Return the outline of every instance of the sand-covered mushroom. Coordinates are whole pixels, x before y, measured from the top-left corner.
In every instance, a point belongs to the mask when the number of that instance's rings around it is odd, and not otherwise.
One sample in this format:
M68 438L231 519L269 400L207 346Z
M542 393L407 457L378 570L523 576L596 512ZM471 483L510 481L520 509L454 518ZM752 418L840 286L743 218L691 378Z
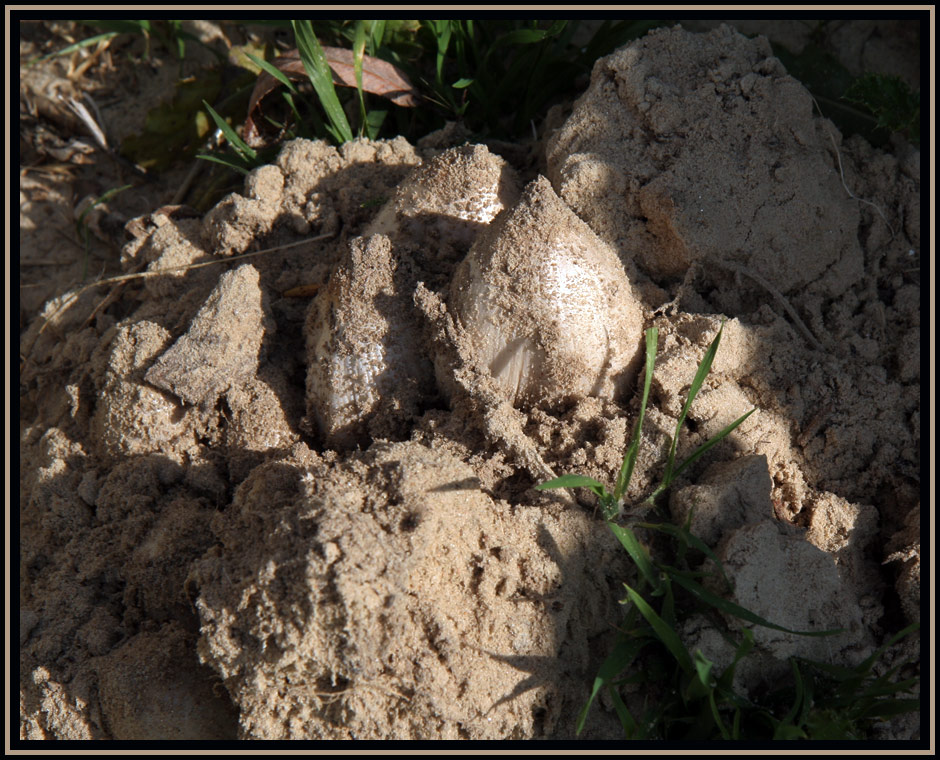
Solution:
M498 213L514 203L519 194L519 184L513 169L505 160L489 151L485 146L477 144L457 147L445 151L417 169L405 179L366 230L365 235L379 234L407 238L412 242L438 241L468 248L475 238Z
M463 336L462 354L470 356L478 366L488 368L509 401L517 405L549 406L589 396L615 397L632 382L639 364L643 322L642 311L618 256L558 198L548 181L541 176L526 187L517 206L498 217L478 239L457 270L451 284L448 306ZM439 379L445 390L453 382L442 363L437 364Z
M307 414L314 420L328 445L346 448L365 442L370 434L394 434L396 425L413 414L425 388L432 382L431 363L421 355L418 337L420 329L409 297L414 275L408 270L408 264L395 259L389 238L382 234L353 240L326 287L311 305L306 324L308 366L307 383Z
M417 281L447 277L476 237L497 214L518 197L518 182L510 165L480 144L449 149L420 167L403 182L366 230L364 236L355 240L334 271L328 285L311 306L306 325L308 362L307 391L308 416L313 420L329 446L345 448L367 443L368 437L399 435L433 382L430 360L425 354L412 297Z

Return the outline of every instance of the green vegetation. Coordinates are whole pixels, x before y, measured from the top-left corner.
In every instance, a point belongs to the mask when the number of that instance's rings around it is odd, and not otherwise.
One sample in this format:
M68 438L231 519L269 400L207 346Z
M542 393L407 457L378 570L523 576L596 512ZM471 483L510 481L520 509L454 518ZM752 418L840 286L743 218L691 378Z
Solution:
M250 43L225 50L205 45L220 61L194 78L181 78L172 100L153 108L143 133L124 142L122 155L148 169L163 169L173 160L190 158L205 150L213 131L206 102L230 126L250 125L257 116L257 139L247 141L258 152L252 157L235 142L224 158L215 152L216 159L242 172L272 159L282 141L296 137L318 137L340 143L359 135L374 138L402 135L413 142L449 121L459 122L474 138L522 139L531 135L551 105L581 93L596 59L668 22L653 20L586 21L468 20L356 20L248 21L290 33L299 54L300 69L274 66L278 52L266 44ZM902 132L919 145L920 96L896 77L868 74L854 79L831 53L827 35L831 22L817 22L811 41L797 56L777 44L773 49L791 74L803 82L845 135L859 132L875 145L883 143L892 132ZM159 44L183 64L188 43L203 44L176 20L93 20L79 22L98 32L42 58L63 55L126 34L141 35L146 42L142 60L150 61L152 44ZM413 98L401 97L370 84L372 70L390 66L406 78ZM264 93L263 114L258 103L248 104L260 73L274 78L274 85ZM338 60L323 52L329 48L352 53L350 76L340 76Z
M520 139L529 137L552 104L577 95L583 89L595 60L662 23L654 21L607 21L593 25L593 34L574 42L584 21L466 20L359 20L339 20L246 22L290 32L299 60L275 63L280 53L268 44L250 43L223 51L211 48L219 64L201 71L198 77L180 78L173 97L151 109L144 131L124 141L121 155L149 171L163 171L174 161L200 156L242 173L272 160L284 141L295 137L324 138L338 144L362 135L373 139L402 135L412 142L454 120L476 138ZM146 42L142 61L150 61L153 43L161 46L183 64L189 42L198 41L175 21L92 21L79 22L98 32L45 57L64 54L126 34L141 35ZM272 78L258 103L251 101L261 73ZM388 72L407 81L400 90L390 89ZM336 51L352 53L348 68Z
M838 27L839 21L818 21L812 30L809 43L797 54L778 44L772 44L773 53L784 64L788 73L800 81L815 97L823 115L833 121L845 138L858 133L877 148L886 145L892 133L902 133L914 146L919 146L920 134L920 92L914 92L898 76L889 76L867 72L855 77L832 53L831 35Z
M625 511L624 497L636 462L655 361L658 332L654 327L646 332L645 380L634 434L612 492L595 479L580 475L565 475L536 487L542 489L586 487L597 495L605 523L629 555L636 569L635 588L624 582L627 596L621 603L628 607L613 647L594 680L589 698L578 717L577 732L582 732L590 707L603 689L609 694L628 739L694 740L781 739L863 739L874 722L899 713L919 710L919 700L894 696L913 688L915 679L891 683L900 665L877 678L871 668L889 646L918 628L910 625L855 669L792 658L793 682L780 685L757 701L738 693L733 686L736 667L754 648L753 632L745 628L736 636L723 622L721 613L753 624L804 636L829 636L841 631L793 631L765 619L709 590L716 586L731 589L720 562L708 546L688 531L691 513L684 527L665 522L616 523ZM696 373L673 436L661 484L638 506L642 509L657 508L658 498L690 464L739 426L754 410L747 412L697 449L676 468L676 442L689 408L708 373L719 346L723 327L708 349ZM713 623L734 650L733 662L722 670L698 650L689 651L678 632L682 622L699 615ZM642 715L631 714L619 690L626 685L645 695ZM669 545L668 560L654 558L640 536L661 536Z

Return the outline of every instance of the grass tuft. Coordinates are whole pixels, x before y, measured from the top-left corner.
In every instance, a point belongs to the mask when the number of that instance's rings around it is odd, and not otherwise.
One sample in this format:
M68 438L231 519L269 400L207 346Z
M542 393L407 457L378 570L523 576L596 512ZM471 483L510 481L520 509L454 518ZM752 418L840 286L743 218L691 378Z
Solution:
M655 327L646 331L646 364L640 408L633 435L612 493L601 482L583 475L569 474L535 486L539 490L586 487L598 496L606 524L628 554L636 569L637 579L633 586L624 583L626 612L610 654L602 664L576 722L576 733L582 733L590 708L602 690L608 691L627 739L715 740L770 739L863 739L876 720L919 709L919 700L901 696L916 685L916 679L893 681L898 667L876 678L871 669L889 647L918 628L910 625L856 668L842 668L798 658L791 659L793 681L777 687L758 702L736 692L733 679L738 664L754 650L753 632L745 627L735 635L720 623L724 614L752 624L803 636L831 636L843 630L794 631L768 620L707 589L701 581L707 575L727 589L730 585L719 560L707 545L688 531L691 514L683 527L666 522L625 525L615 521L624 514L624 496L633 474L654 367L658 333ZM722 325L699 366L679 418L660 485L639 506L649 509L689 465L744 422L754 409L741 416L675 466L678 437L689 410L712 365L720 343ZM694 614L715 622L721 635L735 646L733 662L722 670L699 650L689 651L677 629ZM673 543L674 565L654 558L638 536L637 529L659 534ZM628 684L648 695L641 715L632 715L619 690ZM709 559L712 570L693 569L688 562L689 549Z

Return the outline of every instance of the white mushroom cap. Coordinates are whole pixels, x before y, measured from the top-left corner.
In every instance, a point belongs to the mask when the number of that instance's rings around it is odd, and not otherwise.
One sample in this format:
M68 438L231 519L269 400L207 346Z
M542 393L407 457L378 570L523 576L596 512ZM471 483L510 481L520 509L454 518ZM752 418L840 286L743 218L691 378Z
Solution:
M574 401L587 395L613 397L632 383L641 358L643 314L618 256L561 201L545 178L540 177L527 186L517 206L498 217L478 239L452 280L449 306L464 334L465 348L481 367L487 367L513 404L550 406Z

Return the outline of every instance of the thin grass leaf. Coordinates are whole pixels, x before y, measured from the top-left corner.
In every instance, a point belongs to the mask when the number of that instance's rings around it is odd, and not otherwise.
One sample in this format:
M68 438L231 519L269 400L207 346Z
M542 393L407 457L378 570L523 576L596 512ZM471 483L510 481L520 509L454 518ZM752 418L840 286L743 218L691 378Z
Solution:
M854 707L864 704L870 704L876 702L881 696L890 696L902 691L907 691L917 683L919 679L913 678L898 682L890 681L905 663L903 663L891 669L878 678L866 681L869 677L868 670L860 671L856 668L851 670L847 676L834 670L837 666L813 662L813 666L828 674L839 682L834 697L830 698L829 705L836 707Z
M596 495L601 496L606 493L606 487L598 481L590 477L576 474L567 474L552 480L536 485L534 490L545 490L561 488L566 488L589 487Z
M275 65L245 50L244 54L261 69L281 84L287 87L293 93L298 93L297 89L293 84L290 78ZM251 102L249 105L249 111L253 110ZM254 94L251 99L254 100Z
M729 732L720 716L719 710L716 702L714 690L710 690L708 694L709 703L711 710L711 714L714 722L718 727L722 737L725 741L733 739L732 738L731 732Z
M650 624L657 636L671 654L686 675L692 675L694 671L691 658L677 633L665 623L650 605L634 590L628 584L624 583L631 600Z
M778 724L774 729L773 740L783 740L788 741L792 740L805 739L809 738L804 730L798 727L788 724Z
M204 100L202 102L219 129L221 130L235 151L248 163L257 159L257 152L241 139L232 127Z
M710 690L714 688L712 676L712 671L714 667L714 663L707 658L700 650L696 650L693 655L693 660L695 667L696 676L701 685Z
M696 702L706 697L714 691L712 672L714 664L697 649L692 654L692 661L694 668L694 675L689 679L684 692L684 698L687 703Z
M726 437L752 414L756 411L755 407L724 428L704 444L699 447L677 468L669 475L664 478L663 483L660 488L664 490L689 466L714 446Z
M667 578L661 583L661 587L663 598L660 614L664 621L671 627L675 628L677 625L677 619L675 609L675 600L671 584ZM659 595L654 588L653 595Z
M494 43L491 49L502 47L511 47L517 45L530 45L544 41L559 34L567 22L561 21L555 21L549 30L525 29L519 29L511 31L499 37Z
M366 43L366 37L365 22L361 20L357 20L355 27L355 35L353 43L353 65L356 87L360 109L360 137L367 128L368 120L363 90L363 59ZM369 138L373 137L370 133Z
M911 712L919 711L921 707L921 701L918 699L898 699L896 700L879 700L873 705L861 711L856 716L857 720L885 719L893 716Z
M415 107L420 105L420 93L409 80L402 69L389 62L376 57L363 55L361 62L362 91L378 95L402 107ZM324 46L322 50L332 73L334 84L349 87L358 87L355 73L355 60L354 51L336 47Z
M690 388L689 393L680 415L670 448L663 483L671 482L678 437L688 412L710 369L718 348L723 329L723 322L717 335L708 348L699 366Z
M734 603L713 594L696 582L678 572L669 574L671 579L683 587L699 599L724 613L733 615L741 619L769 628L792 634L807 636L829 636L844 632L846 629L835 629L823 631L798 631L786 628L770 622L756 614Z
M867 673L878 659L891 647L896 643L912 633L920 629L920 622L915 622L906 627L890 638L890 640L883 645L856 667L856 670Z
M815 700L816 691L815 690L815 680L810 672L807 678L802 679L803 697L803 702L799 718L794 724L804 730L808 723Z
M26 66L28 67L40 62L72 53L77 50L97 44L103 41L117 36L118 32L112 31L93 36L71 44L60 50L54 51L45 55L33 58L26 62Z
M335 91L332 73L319 42L315 36L311 22L305 21L292 21L300 58L330 123L328 128L339 144L352 141L353 137L352 131Z
M744 657L752 651L755 645L753 633L750 629L745 628L742 633L743 635L742 641L737 645L734 658L731 664L724 670L719 678L717 687L723 691L727 692L731 690L735 671L738 664Z
M84 281L87 276L89 253L89 233L88 226L85 220L87 216L93 209L109 200L125 190L133 186L131 185L124 185L124 186L113 188L104 193L84 208L76 220L75 225L76 231L82 239L84 248L84 253L81 279Z
M112 188L107 191L97 198L87 206L83 210L76 221L77 226L82 225L87 214L96 207L108 201L118 194L133 186L129 184L123 186Z
M234 170L244 175L249 175L250 170L217 156L205 154L197 154L197 158L217 163Z
M443 67L452 32L452 26L450 21L447 20L426 22L427 26L431 29L436 39L437 44L436 67L437 82L439 86L443 86Z
M671 523L649 523L643 522L635 525L646 529L654 530L673 537L684 543L688 544L702 553L715 564L727 586L731 585L723 569L723 565L711 548L700 539L685 528ZM669 574L674 569L667 565L663 565L663 569Z
M369 54L374 56L383 43L385 29L386 27L386 20L372 20L370 27Z
M623 546L637 567L641 575L657 593L661 590L662 581L658 572L654 567L647 551L630 528L608 521L608 526L615 536Z
M580 711L576 725L576 734L580 734L583 728L589 708L602 688L622 672L635 660L639 653L651 640L647 638L634 638L620 637L617 643L602 664L594 681L592 691L586 703Z
M862 692L860 696L865 699L876 698L886 696L891 696L900 692L905 692L909 691L919 682L919 678L912 678L897 682L883 681L883 677L873 684L865 688Z
M794 723L804 703L804 694L803 681L796 660L791 658L791 668L793 672L795 687L794 702L786 714L774 727L774 740L783 739L803 738L805 734L799 726Z
M290 92L282 93L282 97L289 107L297 125L302 125L303 121L301 117L293 96ZM304 136L295 131L292 132L293 136Z
M635 735L637 730L637 723L630 713L618 691L609 684L608 690L614 705L615 710L620 720L625 732L625 736L628 740Z
M658 339L658 328L654 327L647 330L645 334L646 342L646 353L644 385L638 418L636 423L632 441L625 456L615 485L614 496L616 501L620 502L631 480L642 435L642 427L649 396L655 361Z
M374 109L369 111L366 117L366 132L369 139L375 140L388 114L388 110L378 109Z
M830 678L838 683L842 687L847 687L853 690L857 689L865 679L867 673L856 667L852 668L848 667L824 662L806 660L806 664L825 674Z
M735 708L732 731L732 739L737 741L741 739L741 720L742 712L740 708Z
M146 36L152 33L152 27L149 20L129 20L105 19L103 20L82 20L78 22L84 25L117 33L141 34Z

